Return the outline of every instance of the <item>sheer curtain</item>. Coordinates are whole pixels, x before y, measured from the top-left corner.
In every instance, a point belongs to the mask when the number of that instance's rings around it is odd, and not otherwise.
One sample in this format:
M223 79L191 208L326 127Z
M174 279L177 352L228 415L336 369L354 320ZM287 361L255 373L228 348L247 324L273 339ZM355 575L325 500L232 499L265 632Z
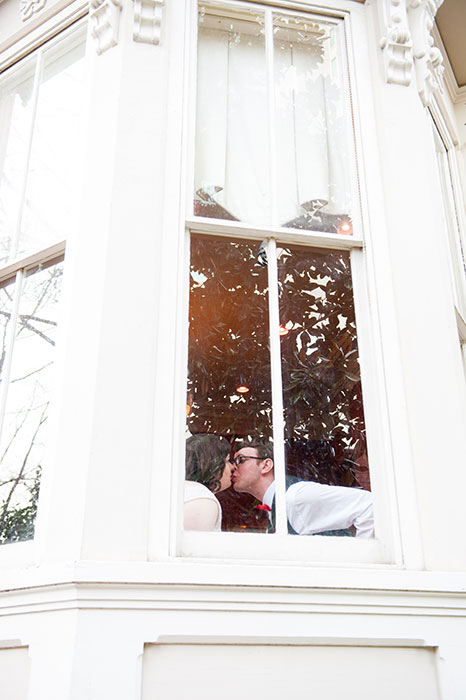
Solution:
M248 32L224 31L201 29L199 35L198 72L197 146L195 191L214 196L216 201L239 220L258 224L270 223L269 146L265 44L263 35L259 34L260 26L252 25Z
M293 29L283 28L283 17L275 20L273 49L273 65L267 65L265 34L262 21L239 22L224 20L225 30L201 25L199 31L197 127L195 186L196 197L217 202L238 220L259 225L282 225L307 212L320 209L330 214L348 214L349 208L348 164L346 138L346 121L338 62L330 30L314 24L309 32L295 20ZM273 73L275 119L269 111L268 81ZM278 221L272 222L271 199L273 195L272 177L275 181ZM275 148L276 172L271 172L270 143Z

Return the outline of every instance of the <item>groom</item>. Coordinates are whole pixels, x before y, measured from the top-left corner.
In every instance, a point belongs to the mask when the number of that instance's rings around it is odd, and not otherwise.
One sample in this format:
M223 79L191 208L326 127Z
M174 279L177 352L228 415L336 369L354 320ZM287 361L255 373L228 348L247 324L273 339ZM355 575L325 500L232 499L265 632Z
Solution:
M286 504L289 534L306 535L331 535L336 536L353 535L363 538L374 537L372 497L371 493L361 489L327 485L309 481L302 481L295 478L287 478ZM251 494L269 508L272 531L275 527L275 485L272 443L259 439L238 444L233 460L232 485L236 492Z

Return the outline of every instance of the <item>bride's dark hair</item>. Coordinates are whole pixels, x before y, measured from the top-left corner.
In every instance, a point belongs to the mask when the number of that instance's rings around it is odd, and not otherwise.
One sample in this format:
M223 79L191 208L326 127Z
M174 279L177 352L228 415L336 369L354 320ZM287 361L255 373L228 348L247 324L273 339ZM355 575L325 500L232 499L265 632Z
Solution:
M186 479L202 483L210 490L215 493L220 487L220 480L223 474L225 467L225 460L230 453L230 444L225 438L211 434L196 434L187 439L186 444Z

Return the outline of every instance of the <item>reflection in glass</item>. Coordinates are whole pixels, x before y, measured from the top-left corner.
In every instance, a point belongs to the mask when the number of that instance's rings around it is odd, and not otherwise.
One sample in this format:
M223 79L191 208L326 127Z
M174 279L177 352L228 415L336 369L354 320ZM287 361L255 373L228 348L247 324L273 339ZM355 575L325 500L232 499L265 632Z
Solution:
M232 10L227 14L214 5L200 6L199 26L197 116L194 215L234 220L265 226L282 226L348 235L352 233L350 192L349 113L341 54L338 25L320 20L259 12Z
M42 76L39 91L28 177L19 248L19 253L45 246L67 238L76 226L83 145L80 135L83 110L85 26L71 35L66 43L61 42L45 51L42 60Z
M81 125L83 109L85 26L81 26L59 41L31 55L1 78L0 105L0 262L65 239L76 223L76 205L78 201L82 154Z
M188 379L186 410L189 438L187 442L187 478L202 483L215 494L223 509L222 530L266 531L269 514L257 510L258 502L251 497L262 491L244 480L250 478L249 468L237 466L234 491L228 485L226 477L219 487L230 444L233 452L241 441L259 440L257 456L271 456L272 410L267 266L278 263L279 328L283 395L286 484L299 481L352 488L323 490L313 485L310 490L328 504L323 515L314 514L307 521L310 532L301 527L300 534L311 534L372 536L372 503L368 494L370 483L349 252L318 250L295 245L277 245L277 261L268 259L262 242L193 235L191 249ZM191 454L198 449L203 452L194 469ZM210 440L208 458L199 444ZM319 529L318 523L348 523ZM299 485L300 491L309 491L308 485ZM247 457L255 454L248 446Z
M279 221L283 226L345 234L351 233L348 160L346 145L346 123L343 96L342 72L337 46L337 27L327 23L310 21L284 15L274 15L274 68L278 194Z
M52 391L54 358L58 316L58 305L62 281L63 263L57 263L36 271L24 280L20 300L13 355L0 447L0 541L5 542L32 538L33 528L41 469L44 463L50 399Z
M32 122L32 103L34 76L36 61L35 57L23 61L20 65L9 72L2 78L0 96L0 263L8 260L11 242L15 235L19 223L21 195L27 164L28 141Z
M9 336L9 331L13 305L14 294L15 290L15 281L10 281L0 286L0 339L1 345L0 368L0 387L4 380L6 356L7 354L7 347Z
M281 338L282 373L285 429L286 461L287 474L301 479L342 486L357 487L370 490L361 384L349 254L341 251L319 251L297 246L283 246L278 251L280 313L281 327L286 331Z
M231 443L236 439L256 433L266 436L271 436L271 398L267 288L267 269L259 255L260 241L233 240L192 235L191 244L188 380L187 395L187 428L192 435L211 434L224 437ZM257 529L254 498L237 494L229 489L222 492L220 499L223 507L223 529Z

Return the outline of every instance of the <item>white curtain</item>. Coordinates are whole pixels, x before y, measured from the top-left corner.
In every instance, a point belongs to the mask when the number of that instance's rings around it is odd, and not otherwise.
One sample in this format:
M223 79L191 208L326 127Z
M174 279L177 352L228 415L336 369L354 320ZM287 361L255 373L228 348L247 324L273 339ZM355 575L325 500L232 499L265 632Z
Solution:
M198 64L196 151L195 186L195 192L202 188L209 193L213 193L215 185L224 188L225 180L225 164L227 135L228 53L228 32L221 32L214 30L199 28Z
M267 91L264 37L251 34L200 28L198 59L198 91L195 190L212 194L221 189L214 199L239 220L258 224L271 222L269 186Z
M257 26L251 33L219 30L200 27L198 63L198 95L195 190L214 195L215 200L241 221L262 225L272 225L270 146L265 45L263 34L257 35ZM302 205L321 200L323 212L339 214L348 213L348 172L342 93L333 76L330 59L324 51L325 44L275 40L274 51L276 182L279 223L283 224L305 213Z

